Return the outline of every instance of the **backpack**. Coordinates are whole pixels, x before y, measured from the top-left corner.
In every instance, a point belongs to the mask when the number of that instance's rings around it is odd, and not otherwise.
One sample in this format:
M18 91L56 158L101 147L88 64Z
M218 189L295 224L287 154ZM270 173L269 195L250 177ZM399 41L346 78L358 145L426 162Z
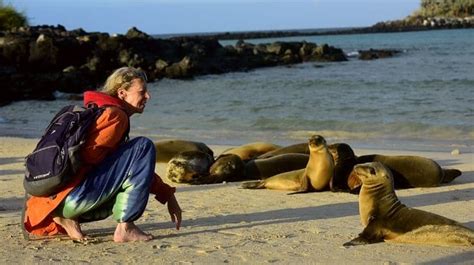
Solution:
M23 184L25 191L29 194L35 196L49 196L56 193L69 182L81 166L80 155L80 149L84 142L90 125L97 119L104 109L98 107L94 104L86 108L78 105L69 105L62 108L54 117L48 126L33 152L26 156L25 161L25 165L26 169Z

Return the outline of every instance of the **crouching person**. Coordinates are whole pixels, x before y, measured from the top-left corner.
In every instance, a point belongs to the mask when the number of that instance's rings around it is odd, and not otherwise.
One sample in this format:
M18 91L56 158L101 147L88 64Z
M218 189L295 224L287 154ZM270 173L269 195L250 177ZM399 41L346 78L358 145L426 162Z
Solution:
M89 91L84 93L84 106L93 103L106 108L97 119L88 129L85 143L80 149L83 165L71 182L55 195L47 197L30 197L27 202L24 223L25 228L28 233L38 236L50 236L60 234L66 234L73 239L82 240L86 238L81 229L80 223L101 220L111 216L118 222L113 238L115 242L144 241L152 239L151 235L146 233L133 223L141 217L146 207L150 193L154 194L156 199L167 206L172 221L176 223L176 228L179 229L181 222L181 209L174 195L175 189L163 182L155 172L155 151L152 141L144 137L139 137L128 140L129 122L129 117L134 114L143 112L147 101L150 97L146 84L146 75L140 70L128 67L119 68L109 76L101 92Z

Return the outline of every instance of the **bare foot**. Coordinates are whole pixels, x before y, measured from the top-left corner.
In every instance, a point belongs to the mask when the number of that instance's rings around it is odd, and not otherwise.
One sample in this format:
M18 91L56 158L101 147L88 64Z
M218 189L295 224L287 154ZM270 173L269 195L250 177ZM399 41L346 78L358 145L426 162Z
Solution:
M53 221L63 227L66 231L69 237L73 239L81 240L85 238L85 236L82 232L81 229L79 222L75 220L58 217L53 217Z
M143 241L148 241L152 239L152 235L148 234L147 234L141 230L132 222L125 222L121 223L118 223L116 229L114 233L114 241L117 242Z

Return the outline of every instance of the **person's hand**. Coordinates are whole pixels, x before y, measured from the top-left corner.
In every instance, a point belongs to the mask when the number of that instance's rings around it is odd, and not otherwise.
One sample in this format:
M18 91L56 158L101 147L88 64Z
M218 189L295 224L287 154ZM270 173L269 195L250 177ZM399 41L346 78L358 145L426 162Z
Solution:
M176 224L176 228L178 231L181 225L182 217L182 211L177 201L175 195L174 197L174 193L170 198L167 203L168 211L171 217L171 221Z

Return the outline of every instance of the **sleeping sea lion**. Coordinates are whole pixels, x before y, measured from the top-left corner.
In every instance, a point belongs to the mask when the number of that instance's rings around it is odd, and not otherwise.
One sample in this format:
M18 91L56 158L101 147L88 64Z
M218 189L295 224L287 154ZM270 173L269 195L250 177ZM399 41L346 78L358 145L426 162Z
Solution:
M388 156L377 154L358 156L355 162L358 164L370 162L380 162L390 169L393 175L395 185L395 189L418 187L435 187L441 184L450 182L463 173L456 169L442 169L439 164L432 160L424 157L416 156ZM348 181L350 182L350 190L357 191L361 184L357 178L353 176L350 176Z
M233 154L237 155L244 161L250 160L270 151L280 148L280 146L271 143L261 142L255 142L231 148L224 151L223 151L221 155L226 154Z
M241 158L237 155L233 154L223 154L216 158L216 159L209 169L209 176L202 180L202 184L216 183L238 181L245 179L244 175L245 169L245 165Z
M298 143L300 144L295 144L288 146L283 147L267 152L259 156L258 158L267 158L283 154L288 154L293 153L304 154L309 155L309 151L308 144L306 143Z
M244 174L245 165L238 155L230 154L220 155L218 158L214 160L206 153L199 151L189 151L178 154L169 161L167 169L167 177L174 182L191 184L195 185L202 184L208 184L237 181L245 179Z
M407 207L400 202L395 193L394 188L393 177L389 169L379 162L369 162L371 163L360 164L355 166L354 171L362 183L362 185L359 196L359 206L360 220L365 229L356 238L344 244L346 246L375 243L385 241L403 243L414 243L447 246L457 245L458 246L474 246L474 231L462 225L455 221L439 215L424 211Z
M195 150L193 151L188 151L182 152L174 156L168 163L166 171L166 177L172 181L178 183L201 184L202 179L209 175L209 169L214 162L214 158L207 153L201 151Z
M333 159L327 148L326 140L321 135L314 135L309 139L308 144L310 152L309 160L305 168L288 172L282 173L266 179L258 181L245 182L242 184L242 188L255 189L264 189L262 188L302 192L317 191L321 191L329 189L329 184L334 172L334 164Z
M191 141L175 139L173 140L166 140L158 141L154 142L155 147L156 151L156 162L163 163L168 163L173 157L182 152L189 151L200 151L208 154L212 157L214 156L213 152L205 143Z
M249 161L245 164L245 173L246 179L263 179L271 177L278 174L286 172L300 169L304 169L308 163L309 159L309 155L305 154L295 153L287 153L273 156L266 158L260 158L253 159Z

